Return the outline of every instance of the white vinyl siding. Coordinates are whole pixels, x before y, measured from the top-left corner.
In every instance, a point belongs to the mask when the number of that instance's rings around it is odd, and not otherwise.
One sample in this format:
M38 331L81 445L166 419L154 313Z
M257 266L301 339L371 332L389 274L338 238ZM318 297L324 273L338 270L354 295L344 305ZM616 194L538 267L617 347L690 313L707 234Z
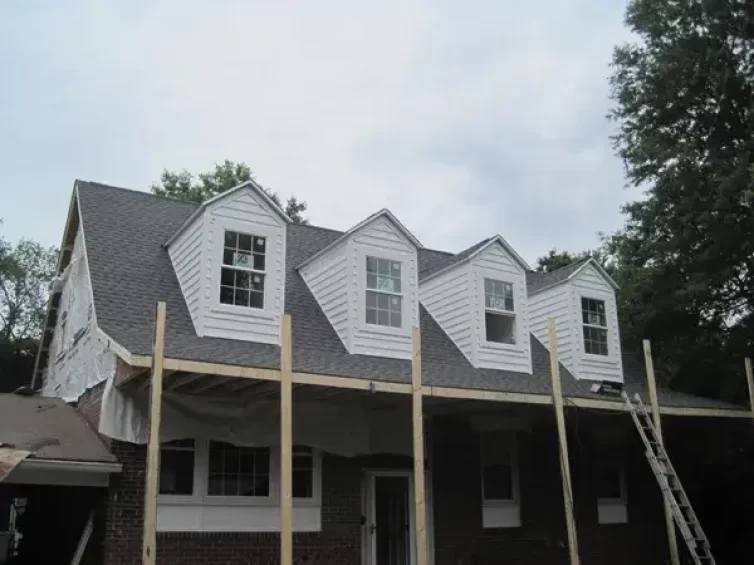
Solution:
M169 255L185 300L188 310L194 324L197 334L201 335L201 325L202 287L205 277L202 269L205 240L204 222L201 216L179 236L168 249Z
M484 250L470 262L472 303L473 307L471 316L473 336L472 343L472 362L476 367L507 370L524 373L531 373L531 365L529 331L528 300L526 292L525 272L522 266L509 255L502 245L494 244ZM487 310L485 298L485 279L491 279L511 284L513 288L513 302L515 310L514 343L498 343L486 341L485 316Z
M472 337L471 314L471 306L472 300L469 281L470 271L467 263L430 279L420 287L421 302L430 314L466 357L471 361Z
M549 347L548 324L548 318L553 317L555 321L560 362L570 370L573 370L574 350L574 333L570 310L571 304L570 296L572 291L570 285L566 283L545 290L529 296L529 307L531 331L541 342L545 347Z

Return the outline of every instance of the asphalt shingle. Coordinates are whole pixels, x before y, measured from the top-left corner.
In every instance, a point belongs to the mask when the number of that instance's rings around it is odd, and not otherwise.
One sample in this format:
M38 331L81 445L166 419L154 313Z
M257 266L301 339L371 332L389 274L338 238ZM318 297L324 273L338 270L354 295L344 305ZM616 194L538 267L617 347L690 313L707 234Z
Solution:
M140 192L90 182L76 181L93 291L97 321L102 330L133 354L151 355L155 303L158 299L167 301L166 355L173 358L279 369L279 347L243 341L197 336L167 252L163 245L197 208L197 204L177 201ZM411 379L411 361L349 354L295 267L340 237L342 232L308 225L290 224L288 228L285 306L293 321L294 371L386 381L409 383ZM429 385L536 394L551 394L548 352L544 345L531 335L533 375L489 369L475 369L425 309L420 307L424 383ZM457 254L425 249L419 249L420 279L460 261L489 241L484 240ZM682 406L737 407L664 390L660 395L663 404ZM576 380L567 369L561 367L564 394L568 396L603 398L589 392L590 383ZM528 287L542 288L568 277L580 264L544 274L528 274ZM641 383L630 387L641 391Z

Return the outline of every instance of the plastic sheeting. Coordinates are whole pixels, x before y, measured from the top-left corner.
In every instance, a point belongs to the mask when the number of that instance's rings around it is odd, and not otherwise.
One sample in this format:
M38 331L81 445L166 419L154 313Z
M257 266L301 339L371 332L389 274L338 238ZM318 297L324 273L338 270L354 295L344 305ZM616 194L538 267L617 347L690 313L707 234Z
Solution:
M295 402L293 412L293 435L295 444L305 445L338 455L349 456L383 453L412 455L411 415L408 409L367 410L361 407L319 402ZM270 400L248 401L177 394L166 391L163 396L161 440L168 441L186 438L211 439L251 446L271 446L279 444L280 424L279 403ZM101 409L100 432L114 439L141 444L146 443L148 432L148 390L129 396L115 387L111 378L106 385Z

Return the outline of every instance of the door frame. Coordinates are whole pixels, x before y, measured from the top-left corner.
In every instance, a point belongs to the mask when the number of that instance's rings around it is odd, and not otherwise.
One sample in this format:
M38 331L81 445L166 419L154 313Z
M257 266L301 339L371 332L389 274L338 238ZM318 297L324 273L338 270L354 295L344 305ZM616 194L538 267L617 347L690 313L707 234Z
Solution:
M409 534L410 556L409 565L416 565L416 537L414 475L413 469L364 469L362 485L362 513L365 518L362 528L362 565L376 565L376 550L375 537L372 533L371 527L375 520L375 478L381 476L404 477L408 478L409 514ZM431 472L425 471L425 481L427 494L425 500L427 517L426 522L426 535L428 550L428 565L434 565L434 533L433 504Z

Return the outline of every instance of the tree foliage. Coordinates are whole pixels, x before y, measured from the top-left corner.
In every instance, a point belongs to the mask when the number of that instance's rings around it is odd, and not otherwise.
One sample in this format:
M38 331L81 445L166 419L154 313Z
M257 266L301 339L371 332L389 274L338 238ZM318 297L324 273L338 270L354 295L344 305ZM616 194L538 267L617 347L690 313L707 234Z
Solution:
M639 41L617 47L613 56L612 96L615 104L610 116L619 127L613 143L624 163L630 184L646 189L645 198L625 205L626 227L604 243L622 291L621 310L628 327L622 331L628 339L652 338L668 378L682 378L676 385L706 394L724 394L726 385L741 380L741 363L754 341L754 3L728 0L631 0L625 20Z
M153 184L151 190L155 194L172 198L197 202L202 202L249 180L254 180L253 174L249 166L242 162L236 163L226 159L222 164L215 164L213 170L195 175L185 170L178 172L164 170L159 184ZM266 194L277 204L283 208L288 216L296 223L307 223L307 219L303 215L307 208L306 202L301 202L294 196L290 196L284 206L279 195L268 188L262 187Z
M553 248L548 253L548 254L538 258L536 266L536 271L543 272L549 272L568 265L574 262L582 260L594 255L594 252L587 251L576 253L565 251L559 251Z

